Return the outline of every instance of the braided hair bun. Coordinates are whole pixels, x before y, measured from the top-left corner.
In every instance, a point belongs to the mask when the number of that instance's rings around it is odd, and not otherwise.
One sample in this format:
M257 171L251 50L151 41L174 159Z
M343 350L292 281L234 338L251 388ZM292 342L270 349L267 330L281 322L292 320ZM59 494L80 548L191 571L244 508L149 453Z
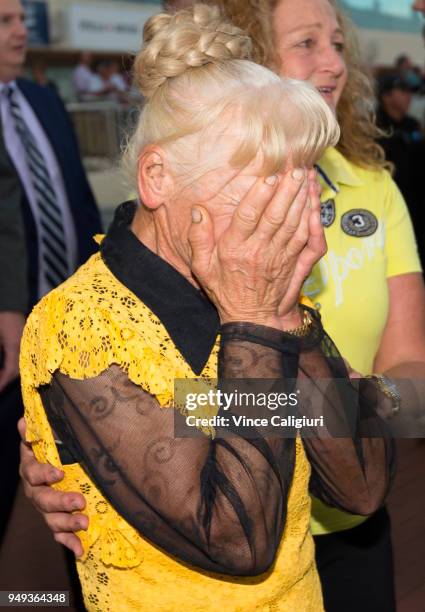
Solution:
M212 63L218 64L227 60L242 59L250 59L252 45L250 39L245 33L222 18L218 8L196 3L192 8L179 12L174 15L160 14L149 19L144 27L144 46L135 61L135 80L145 98L149 98L169 79L180 76L188 70Z
M173 14L160 14L147 21L144 32L144 46L135 61L135 78L145 99L135 131L129 140L123 158L124 167L135 189L139 187L141 153L149 146L160 147L162 159L166 158L179 190L188 185L193 186L200 177L225 164L236 169L243 168L258 156L263 162L260 174L267 176L285 168L288 158L293 164L309 166L319 159L325 148L337 142L339 131L333 112L313 86L308 83L281 78L266 68L250 61L251 40L244 32L221 17L218 7L196 3L192 8Z

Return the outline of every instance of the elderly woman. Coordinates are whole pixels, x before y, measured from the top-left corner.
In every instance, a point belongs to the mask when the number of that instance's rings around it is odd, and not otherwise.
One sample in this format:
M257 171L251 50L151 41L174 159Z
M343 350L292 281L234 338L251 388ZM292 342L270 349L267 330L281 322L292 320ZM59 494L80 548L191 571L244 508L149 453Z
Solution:
M312 86L280 78L248 60L251 42L239 29L220 19L217 11L198 4L191 11L153 17L145 27L145 46L136 60L136 72L146 103L127 153L127 164L137 186L141 204L123 204L99 250L73 277L43 299L30 316L23 339L21 367L29 440L38 458L63 470L66 478L57 486L66 491L80 490L86 496L89 528L80 534L85 548L78 569L88 610L187 610L324 610L310 531L309 478L313 492L327 503L352 512L370 514L383 503L391 481L393 458L384 423L350 385L321 400L345 432L355 409L359 412L353 436L332 440L313 431L304 441L259 431L253 438L240 429L223 438L220 428L193 438L173 438L173 426L185 418L173 406L174 379L218 378L221 385L228 379L348 379L345 366L313 311L299 302L301 284L325 250L316 181L310 169L326 147L337 141L338 128L331 111ZM298 416L317 415L318 406L300 398ZM383 393L381 410L392 408Z
M404 202L388 173L382 152L376 144L377 131L373 123L373 87L362 71L353 33L333 0L209 0L207 4L218 5L232 22L248 31L253 41L253 59L270 67L283 76L309 81L336 113L341 129L341 137L335 148L329 147L318 162L322 192L322 216L329 251L313 269L303 290L317 304L326 328L352 366L367 375L377 372L392 379L425 379L425 302L422 275L409 216ZM367 610L389 612L395 608L389 517L384 507L370 518L345 513L313 497L312 525L316 546L316 557L323 586L326 608L330 612ZM57 540L81 554L81 543L72 532L78 525L87 526L87 518L84 514L66 515L65 511L84 508L84 498L75 489L73 494L54 491L45 485L61 479L62 473L36 463L29 449L24 447L22 469L28 494L44 514ZM168 0L169 8L191 4L190 0ZM404 414L410 398L399 388Z

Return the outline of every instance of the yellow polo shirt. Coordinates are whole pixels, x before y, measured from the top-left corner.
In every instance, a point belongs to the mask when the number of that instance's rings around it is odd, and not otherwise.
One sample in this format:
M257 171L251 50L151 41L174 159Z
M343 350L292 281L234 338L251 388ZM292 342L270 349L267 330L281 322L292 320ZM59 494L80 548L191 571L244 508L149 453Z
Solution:
M388 314L389 302L387 278L397 275L421 271L413 229L409 214L403 198L388 172L364 169L350 162L335 149L330 147L318 164L323 174L320 178L323 189L321 197L322 204L326 203L325 221L328 226L325 231L329 251L315 268L305 284L303 291L313 302L320 311L324 326L342 354L354 369L364 374L372 373L374 359L379 347ZM361 523L365 518L344 513L313 499L312 530L314 534L327 533L351 528Z

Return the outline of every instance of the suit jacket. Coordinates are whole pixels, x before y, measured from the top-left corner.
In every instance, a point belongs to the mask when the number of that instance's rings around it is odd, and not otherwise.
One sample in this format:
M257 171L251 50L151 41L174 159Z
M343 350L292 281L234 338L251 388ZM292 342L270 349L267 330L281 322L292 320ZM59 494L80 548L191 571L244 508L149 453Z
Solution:
M28 307L27 266L25 236L21 207L22 190L17 174L11 163L5 147L0 116L0 311L17 311L25 313Z
M97 250L97 246L93 239L93 235L102 231L100 216L81 160L78 144L72 123L61 99L51 88L43 87L24 79L17 79L17 85L31 106L45 132L54 152L61 170L72 218L76 229L78 252L78 266L83 263ZM38 272L38 245L36 227L28 200L23 189L21 202L27 252L28 269L29 309L37 302Z

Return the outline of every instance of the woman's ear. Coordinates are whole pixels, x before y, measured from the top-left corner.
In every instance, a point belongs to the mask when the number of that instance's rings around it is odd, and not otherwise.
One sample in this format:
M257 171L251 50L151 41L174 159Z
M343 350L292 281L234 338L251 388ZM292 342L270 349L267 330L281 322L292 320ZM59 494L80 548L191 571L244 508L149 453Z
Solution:
M173 190L174 184L174 179L170 169L169 163L163 150L158 147L149 147L142 152L139 159L138 172L138 188L141 200L146 207L153 210L157 208L168 201Z

